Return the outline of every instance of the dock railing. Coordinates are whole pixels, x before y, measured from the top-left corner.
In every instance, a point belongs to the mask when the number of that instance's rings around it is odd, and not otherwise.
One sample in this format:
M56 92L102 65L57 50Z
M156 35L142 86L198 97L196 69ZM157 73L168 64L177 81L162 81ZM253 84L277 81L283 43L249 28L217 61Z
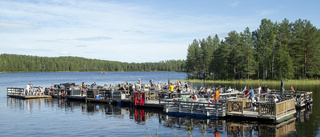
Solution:
M130 97L130 90L120 90L121 98L122 99L126 99Z
M229 100L227 104L229 105L227 105L228 107L228 111L234 111L243 112L245 108L249 106L251 104L249 103L248 102L248 98L239 98L235 100Z
M191 115L200 115L211 116L222 117L226 116L226 103L224 100L220 100L219 103L211 103L199 101L190 101L172 100L165 100L164 111L167 113L173 113Z
M158 93L160 91L155 91L157 90L153 91L145 91L145 100L154 100L159 98Z
M295 100L293 99L289 99L291 100L287 100L279 103L276 103L275 111L275 115L277 115L282 114L291 110L294 110L295 108Z
M7 95L20 95L20 96L25 94L24 89L24 88L9 87L7 87Z
M251 111L256 111L259 113L257 114L268 115L277 115L282 114L295 109L295 99L288 99L290 100L286 100L279 103L258 102L256 103L257 105L257 110L248 110ZM249 102L248 102L246 98L242 98L244 99L229 100L227 104L228 108L227 107L228 112L233 112L231 111L237 112L241 112L243 113L249 105L253 103Z
M40 87L33 87L33 89L28 92L26 88L9 87L8 87L7 88L7 95L12 95L25 96L29 96L40 95L40 93L43 93L40 91L38 91L38 88ZM44 93L44 90L43 92Z

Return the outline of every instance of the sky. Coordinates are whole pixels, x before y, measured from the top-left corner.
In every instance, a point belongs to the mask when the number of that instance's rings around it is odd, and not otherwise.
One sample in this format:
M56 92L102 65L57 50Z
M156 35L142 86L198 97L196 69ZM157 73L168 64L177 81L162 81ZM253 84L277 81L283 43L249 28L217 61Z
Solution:
M280 22L286 17L291 23L299 19L308 20L319 29L320 21L320 11L318 7L320 1L312 0L308 1L288 0L178 0L70 0L0 0L0 53L51 57L66 56L73 56L105 60L128 62L155 62L169 60L185 60L187 55L187 49L194 39L202 39L217 34L221 40L231 31L243 32L247 26L252 32L258 28L262 19L267 18L274 22Z

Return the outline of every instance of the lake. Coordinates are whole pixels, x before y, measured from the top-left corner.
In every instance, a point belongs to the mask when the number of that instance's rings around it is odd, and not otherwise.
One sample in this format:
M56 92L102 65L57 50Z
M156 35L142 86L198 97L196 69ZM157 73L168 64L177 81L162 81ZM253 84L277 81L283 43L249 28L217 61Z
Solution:
M6 97L6 87L25 87L28 83L32 82L34 86L41 86L48 87L53 83L55 84L72 82L78 84L82 82L88 84L95 82L99 85L124 83L126 82L135 83L140 77L143 83L148 83L151 77L155 82L166 83L169 76L172 79L182 79L186 78L186 73L166 72L107 72L107 74L101 74L101 72L55 72L53 73L4 73L0 74L0 106L1 110L0 117L1 121L0 136L113 136L117 136L121 137L126 136L130 137L151 136L255 136L320 136L320 126L319 93L320 85L305 86L301 85L295 86L295 90L313 91L314 102L310 108L305 108L301 110L297 110L296 118L290 120L285 123L277 124L269 124L258 121L246 121L239 119L198 119L186 117L176 117L167 115L160 109L139 109L127 107L116 106L100 103L87 103L84 101L73 101L61 99L31 99L25 100ZM190 83L193 87L208 86L218 86L214 84ZM269 88L279 89L280 81L278 85L269 85ZM244 87L244 85L229 85L239 89ZM226 84L220 84L223 86L230 86ZM285 87L289 88L290 84Z

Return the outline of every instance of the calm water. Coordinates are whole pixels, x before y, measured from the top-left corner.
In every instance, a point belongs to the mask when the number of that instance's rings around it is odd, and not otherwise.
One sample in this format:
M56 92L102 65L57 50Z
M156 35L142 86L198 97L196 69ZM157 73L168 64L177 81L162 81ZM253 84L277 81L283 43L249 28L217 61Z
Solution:
M123 83L127 81L134 84L140 77L143 83L147 83L151 77L156 82L167 82L168 77L175 79L182 79L186 77L185 73L165 72L109 72L105 75L98 72L69 72L67 73L12 73L0 74L0 107L1 111L0 116L1 121L0 136L117 136L121 137L126 136L132 137L141 136L214 136L218 134L221 136L274 136L278 135L297 136L320 136L320 122L319 99L320 95L318 94L319 86L296 86L296 90L301 90L314 91L314 101L312 109L305 109L298 111L297 118L290 121L282 125L278 125L266 124L254 121L247 122L239 120L219 119L197 119L169 116L163 113L162 110L148 109L139 109L102 104L88 103L83 102L53 99L35 99L25 100L10 98L6 98L6 87L25 87L29 82L33 82L33 86L43 86L48 87L53 83L58 83L73 82L78 84L81 82L89 83L96 82L98 85ZM245 85L230 85L242 89ZM269 87L279 89L278 85L269 85ZM193 84L193 86L208 86L204 84ZM210 86L218 86L211 84Z

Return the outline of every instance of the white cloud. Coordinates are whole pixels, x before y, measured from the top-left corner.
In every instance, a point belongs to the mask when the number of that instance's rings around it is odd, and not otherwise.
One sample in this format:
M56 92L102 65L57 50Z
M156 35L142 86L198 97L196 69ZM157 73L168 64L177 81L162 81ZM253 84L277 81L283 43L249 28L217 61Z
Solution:
M63 51L59 53L59 55L64 56L70 55L69 54L69 52L65 51Z
M237 7L239 5L240 1L236 1L232 3L231 4L232 7Z
M45 55L50 56L65 55L104 59L120 61L134 62L155 61L175 59L185 59L188 45L195 39L205 38L209 35L222 34L232 30L242 30L253 23L252 19L245 17L237 17L216 13L182 14L175 14L174 8L164 10L162 9L157 9L156 5L150 5L97 1L45 1L25 2L5 1L0 1L0 21L8 23L6 24L0 24L0 29L7 28L6 30L10 30L15 29L14 33L10 34L0 32L0 36L1 46L14 46L14 49L9 49L5 52L14 52L29 46L33 49L44 48L41 53L30 51L24 54ZM238 0L231 5L237 6L240 4ZM28 31L20 31L28 28ZM45 54L45 50L50 51Z
M105 40L109 40L113 38L109 37L97 36L95 37L90 37L82 38L78 38L75 40L84 41L96 41Z
M4 22L0 22L0 31L14 30L29 29L34 29L38 27L33 25L27 24L11 23Z
M257 11L260 16L264 16L276 14L279 10L279 8L275 8L273 9L265 9L259 10Z

